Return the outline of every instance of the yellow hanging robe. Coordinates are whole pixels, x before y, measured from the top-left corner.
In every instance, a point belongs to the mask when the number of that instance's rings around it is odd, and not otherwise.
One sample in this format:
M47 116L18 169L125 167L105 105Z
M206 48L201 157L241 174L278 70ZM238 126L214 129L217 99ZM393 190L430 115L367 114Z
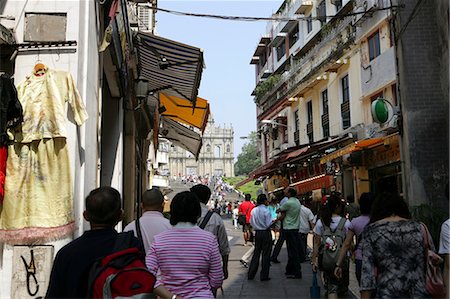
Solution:
M66 125L67 120L65 104L68 103L73 113L73 118L77 125L81 125L87 120L87 112L73 81L72 76L67 72L48 69L43 75L39 76L32 74L18 86L18 97L23 107L24 123L12 133L14 143L8 146L8 154L4 201L0 216L0 242L15 244L37 244L71 235L74 229L72 180L66 138L67 138Z

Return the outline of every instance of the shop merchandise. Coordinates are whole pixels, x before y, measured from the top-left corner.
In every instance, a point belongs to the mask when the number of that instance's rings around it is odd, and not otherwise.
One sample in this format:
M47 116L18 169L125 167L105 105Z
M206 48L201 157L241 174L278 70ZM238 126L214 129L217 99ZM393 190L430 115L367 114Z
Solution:
M5 74L1 74L0 77L0 204L2 203L4 195L4 188L6 172L7 150L8 137L6 132L8 128L12 128L20 124L23 120L22 107L18 99L17 91L10 77Z
M18 97L23 108L23 124L14 130L9 131L10 137L15 143L8 145L7 175L6 177L4 201L0 217L0 242L15 244L37 244L71 235L74 229L72 182L68 150L66 140L67 136L66 125L67 121L66 102L70 106L74 122L80 126L86 121L87 115L84 105L76 88L71 75L64 71L53 70L46 67L41 71L35 71L18 86Z

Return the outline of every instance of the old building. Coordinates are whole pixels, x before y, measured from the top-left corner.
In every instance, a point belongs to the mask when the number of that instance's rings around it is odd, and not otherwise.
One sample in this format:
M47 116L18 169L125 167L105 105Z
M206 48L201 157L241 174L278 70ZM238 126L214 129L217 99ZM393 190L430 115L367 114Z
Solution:
M233 127L219 126L216 125L212 116L210 117L202 137L202 147L198 156L198 161L193 154L180 147L172 145L169 151L169 164L162 169L170 172L170 176L196 175L200 176L209 175L215 175L234 176L234 145L233 141L234 135Z
M263 166L252 173L253 177L269 181L266 185L269 192L279 189L283 183L295 187L299 193L309 197L312 193L342 192L344 196L354 195L357 199L362 192L392 191L406 196L403 180L406 175L401 158L401 137L404 132L405 111L401 110L398 79L398 57L396 31L396 23L400 12L406 11L395 1L362 1L295 0L283 2L273 18L288 18L281 21L271 21L259 41L251 61L256 70L254 97L257 108L257 120ZM380 121L377 115L377 107L381 107L385 117Z

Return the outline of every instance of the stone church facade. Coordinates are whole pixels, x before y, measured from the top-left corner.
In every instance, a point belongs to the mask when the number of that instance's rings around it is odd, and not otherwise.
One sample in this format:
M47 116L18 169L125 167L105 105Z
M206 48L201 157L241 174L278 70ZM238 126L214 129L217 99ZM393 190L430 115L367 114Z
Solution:
M196 161L194 156L189 152L177 146L172 145L169 150L169 161L168 165L171 176L180 175L196 175L200 176L211 175L224 175L228 177L234 176L234 132L232 127L226 127L216 126L214 120L211 115L203 135L203 145L200 152L198 161Z

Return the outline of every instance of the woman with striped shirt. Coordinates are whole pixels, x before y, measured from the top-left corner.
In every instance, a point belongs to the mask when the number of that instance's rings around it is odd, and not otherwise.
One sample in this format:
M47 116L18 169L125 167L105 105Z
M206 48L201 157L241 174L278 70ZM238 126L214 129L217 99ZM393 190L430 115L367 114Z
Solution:
M200 204L198 199L192 192L186 191L177 194L171 202L171 217L170 222L173 226L173 229L156 235L153 243L146 257L146 264L151 273L159 276L155 286L163 285L173 293L183 298L214 298L213 292L222 285L223 277L221 258L216 237L212 234L199 228L196 224L201 212Z

